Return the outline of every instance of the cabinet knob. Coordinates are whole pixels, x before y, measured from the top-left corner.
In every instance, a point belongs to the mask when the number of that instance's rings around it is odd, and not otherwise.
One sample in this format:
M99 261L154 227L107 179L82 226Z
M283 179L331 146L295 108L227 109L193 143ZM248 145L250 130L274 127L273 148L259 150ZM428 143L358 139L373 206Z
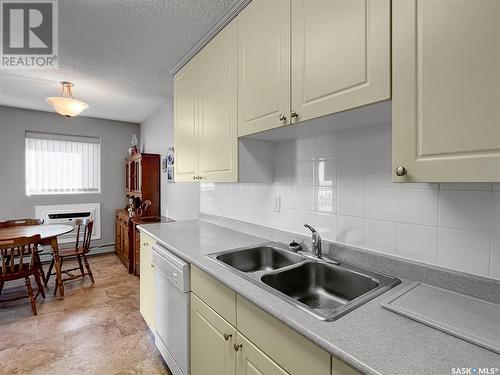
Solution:
M298 118L298 113L294 111L292 111L290 117L291 115L292 120L294 118Z
M395 171L397 176L401 177L406 175L408 173L407 169L403 166L398 166Z
M235 352L239 351L239 350L242 346L242 344L240 344L234 343L233 346Z
M283 114L280 114L279 117L279 121L284 121L288 118Z
M232 334L230 334L224 333L223 336L225 341L228 341L232 336Z

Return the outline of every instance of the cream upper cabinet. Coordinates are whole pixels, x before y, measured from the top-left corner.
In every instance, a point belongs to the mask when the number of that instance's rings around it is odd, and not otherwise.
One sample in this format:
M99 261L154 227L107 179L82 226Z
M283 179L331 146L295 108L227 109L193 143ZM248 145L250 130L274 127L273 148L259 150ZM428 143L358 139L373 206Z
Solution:
M495 0L473 1L467 0L439 1L393 0L393 174L395 182L472 182L476 181L489 182L500 181L500 2ZM400 176L395 174L398 167Z
M254 345L251 342L238 332L236 334L235 349L237 349L236 356L236 375L285 375L289 374L263 352Z
M203 181L228 182L235 182L238 178L238 146L237 123L237 22L231 22L199 53L199 65L202 77L198 83L202 94L199 109L199 124L198 128L199 150L199 175Z
M198 66L199 60L195 57L180 71L176 75L174 79L174 136L175 154L176 158L174 171L175 175L175 180L179 182L192 181L198 174L198 104L200 95L198 85L200 78Z
M191 317L190 323L191 347L191 375L204 375L208 374L227 375L235 375L235 360L234 339L237 331L227 322L195 295L191 292L191 305L190 309Z
M174 84L174 143L176 156L175 179L179 182L198 180L220 182L236 182L238 177L237 102L237 24L233 22L228 25L185 66L175 75Z
M289 124L290 118L290 0L254 0L237 16L238 32L238 135L243 136Z
M292 109L297 115L291 122L306 120L380 101L390 98L390 0L292 0L292 21L291 25L292 35Z

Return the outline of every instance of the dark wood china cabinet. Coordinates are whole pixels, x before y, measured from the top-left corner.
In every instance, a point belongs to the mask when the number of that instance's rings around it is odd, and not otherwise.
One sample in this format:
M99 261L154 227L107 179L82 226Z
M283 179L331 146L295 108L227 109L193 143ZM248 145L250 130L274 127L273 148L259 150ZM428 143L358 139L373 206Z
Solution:
M125 195L128 201L127 208L116 210L115 228L116 232L115 237L116 242L115 249L116 254L127 268L130 273L138 274L136 258L139 253L139 243L138 232L135 227L142 223L162 222L160 215L160 155L156 154L142 153L138 153L125 159Z

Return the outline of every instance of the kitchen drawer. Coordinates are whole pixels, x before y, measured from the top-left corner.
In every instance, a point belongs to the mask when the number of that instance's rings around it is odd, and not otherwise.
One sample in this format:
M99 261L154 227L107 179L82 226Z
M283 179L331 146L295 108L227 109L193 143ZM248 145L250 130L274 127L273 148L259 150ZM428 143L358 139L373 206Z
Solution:
M361 375L361 373L360 373L349 366L343 362L339 360L334 357L332 357L332 375Z
M152 263L152 246L155 242L152 238L143 232L141 232L140 235L140 247L141 245L140 257L143 257L146 262L148 263Z
M236 325L236 293L195 266L191 266L191 290L202 300L226 320L234 326Z
M307 374L312 375L329 375L331 370L331 355L288 327L283 323L268 314L255 305L238 295L237 302L237 330L244 335L260 349L270 357L290 374L295 375Z

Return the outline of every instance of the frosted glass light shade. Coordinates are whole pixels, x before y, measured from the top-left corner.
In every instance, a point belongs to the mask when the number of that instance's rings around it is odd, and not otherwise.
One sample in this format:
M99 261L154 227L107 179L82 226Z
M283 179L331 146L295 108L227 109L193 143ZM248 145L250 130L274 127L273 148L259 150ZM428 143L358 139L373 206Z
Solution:
M73 117L78 115L90 106L86 103L72 98L62 97L46 97L46 102L50 104L54 109L58 113L66 117Z

